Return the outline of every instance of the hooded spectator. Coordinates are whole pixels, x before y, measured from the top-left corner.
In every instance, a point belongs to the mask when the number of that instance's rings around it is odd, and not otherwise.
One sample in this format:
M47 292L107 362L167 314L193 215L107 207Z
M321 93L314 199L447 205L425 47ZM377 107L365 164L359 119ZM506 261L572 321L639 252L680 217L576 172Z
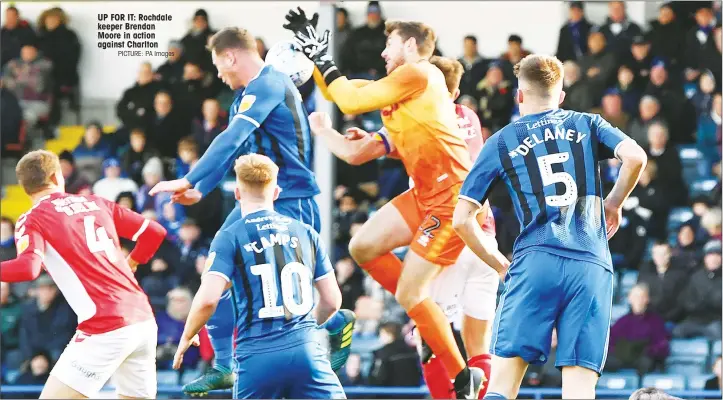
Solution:
M60 97L68 93L79 84L78 66L81 52L81 45L75 32L67 27L68 15L59 7L54 7L42 13L38 21L39 51L52 62L52 73L55 98Z
M5 13L4 24L0 32L0 41L2 44L0 60L0 67L4 67L9 61L20 57L21 48L27 44L35 42L36 35L29 23L24 19L19 16L19 12L16 7L12 5L6 8Z
M669 354L670 349L664 320L656 313L648 309L650 301L649 290L646 284L638 284L631 289L628 295L628 300L631 311L615 322L610 331L608 356L605 367L606 371L616 371L622 369L636 369L639 374L645 374L654 370L658 367L663 365L665 359Z
M161 89L161 83L154 81L152 67L150 63L144 61L140 66L136 82L134 86L124 91L123 95L116 107L117 116L121 121L124 126L130 129L136 127L147 129L153 118L153 104L156 93Z
M193 131L193 137L200 147L200 152L204 153L215 137L225 130L227 126L227 122L222 118L220 106L218 100L209 98L203 101L201 111L202 117L194 120Z
M385 62L381 56L382 51L385 49L387 38L385 32L385 22L383 18L381 6L378 1L369 1L367 8L367 19L364 25L353 30L346 41L348 45L343 48L341 56L342 65L346 68L349 74L354 77L363 77L374 80L382 77L386 75L386 71Z
M20 57L12 60L5 66L3 73L3 86L14 93L18 99L23 110L23 117L29 127L35 127L39 121L49 116L53 91L52 81L53 65L49 60L38 53L37 42L26 42L20 50Z
M569 16L566 24L561 27L557 46L556 57L563 62L573 60L579 60L588 53L588 44L587 39L592 28L592 24L586 20L584 13L584 2L580 1L572 1L569 7Z
M670 1L662 4L659 8L657 19L649 22L650 28L649 36L651 43L651 52L652 56L669 60L674 68L678 70L683 57L684 47L684 30L680 23L676 14L672 7Z
M712 100L712 105L709 112L700 116L698 120L698 126L696 138L697 147L704 155L707 160L712 163L721 161L721 145L722 140L721 125L722 105L720 93L715 93Z
M168 53L167 60L160 66L156 70L156 79L160 81L165 88L171 88L182 80L184 73L184 67L186 60L183 55L183 46L180 41L172 40L168 46Z
M650 302L650 309L660 315L666 321L678 322L684 315L684 312L678 299L680 294L686 289L689 276L689 272L685 268L672 264L673 260L670 245L665 241L658 241L653 246L651 251L652 259L649 265L641 267L638 282L647 285L649 290Z
M473 35L468 35L463 40L463 55L457 59L464 66L464 72L460 84L460 92L461 96L474 96L476 91L476 84L483 79L486 73L487 68L487 64L484 59L479 53L477 37Z
M606 49L606 38L602 32L594 32L589 35L588 41L589 53L580 60L581 73L590 84L591 92L594 98L600 98L605 88L614 81L615 72L617 67L617 60L614 53Z
M679 300L685 312L685 318L673 331L673 336L684 338L704 336L711 340L721 340L721 319L723 299L723 282L721 278L721 243L718 239L705 244L704 251L703 266L692 275L685 291L680 295Z
M122 171L120 161L116 158L112 157L104 160L102 167L103 167L104 177L96 182L93 186L93 193L109 201L114 202L121 193L126 192L130 192L135 193L138 189L138 185L131 179L126 177L122 177Z
M600 28L600 32L604 34L609 47L609 51L616 55L618 59L623 59L629 55L630 48L633 38L643 33L642 29L635 23L629 20L626 11L626 6L624 1L610 1L608 4L609 13L605 24Z

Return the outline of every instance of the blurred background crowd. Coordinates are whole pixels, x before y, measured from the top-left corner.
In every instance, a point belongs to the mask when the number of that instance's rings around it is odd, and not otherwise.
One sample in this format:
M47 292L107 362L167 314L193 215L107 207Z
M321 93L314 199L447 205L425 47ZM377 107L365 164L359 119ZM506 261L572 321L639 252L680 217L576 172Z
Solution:
M610 242L617 275L616 295L606 371L623 378L667 377L675 388L721 388L721 271L721 2L662 2L657 17L641 27L627 18L625 2L609 2L607 21L598 27L587 20L583 2L569 2L569 19L560 28L556 55L564 64L565 108L600 114L648 150L649 163L624 209L622 228ZM225 129L234 94L219 80L205 44L215 28L202 8L192 15L192 28L167 45L171 55L155 71L149 63L140 63L136 79L117 101L116 112L120 124L109 129L99 122L81 119L78 64L82 47L64 11L58 7L46 10L36 22L24 20L21 7L6 7L2 36L1 123L2 158L15 158L55 137L58 127L73 117L86 128L76 148L59 154L69 193L100 195L162 223L169 234L153 260L138 269L137 277L155 309L159 328L158 363L161 383L175 384L195 378L212 360L213 353L203 332L201 347L188 352L180 374L168 369L204 265L210 242L234 199L219 187L196 205L185 207L170 203L169 197L147 193L159 180L180 178L193 167L213 139ZM383 159L356 167L336 161L332 242L329 246L343 298L342 307L355 310L358 319L352 356L340 376L346 385L419 386L421 373L406 314L393 298L362 272L346 252L349 240L374 211L408 187L408 178L399 160ZM55 360L74 333L77 319L51 280L45 276L32 283L7 285L0 287L2 382L43 385ZM478 37L460 32L462 54L439 48L436 53L457 58L465 68L459 101L476 111L487 135L519 117L514 97L516 83L511 67L534 49L525 47L523 38L511 31L504 54L479 54ZM379 79L384 76L384 11L378 2L369 2L364 24L354 27L345 8L336 9L335 53L340 67L351 78ZM499 186L491 195L500 249L509 255L519 229L506 188ZM546 365L530 368L524 382L526 386L557 387L561 381L552 356ZM378 111L362 115L336 114L339 131L355 126L372 132L382 127ZM3 261L15 257L12 219L4 217L0 223L0 255ZM609 191L620 167L616 159L601 164L602 185ZM312 80L300 88L308 112L315 110ZM267 49L261 32L255 32L262 57Z

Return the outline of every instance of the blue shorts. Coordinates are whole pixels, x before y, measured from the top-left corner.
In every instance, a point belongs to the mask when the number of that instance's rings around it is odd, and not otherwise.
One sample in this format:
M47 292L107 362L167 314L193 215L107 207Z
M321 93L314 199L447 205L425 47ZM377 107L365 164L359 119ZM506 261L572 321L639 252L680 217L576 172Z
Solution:
M317 204L313 197L308 198L299 198L279 199L274 202L274 209L281 214L297 220L311 226L316 232L321 233L321 223L320 212ZM236 202L234 209L229 214L221 227L220 231L242 218L241 217L240 202Z
M545 364L549 355L553 328L557 329L556 367L579 366L601 373L607 355L613 295L613 274L602 266L596 263L558 256L544 251L531 251L514 260L505 279L505 289L501 297L494 322L491 353L504 358L520 357L532 364Z
M273 399L285 398L292 399L346 399L346 396L338 378L332 369L326 353L322 346L317 341L310 341L287 348L260 353L253 353L236 356L236 369L237 377L233 388L234 399L260 398Z

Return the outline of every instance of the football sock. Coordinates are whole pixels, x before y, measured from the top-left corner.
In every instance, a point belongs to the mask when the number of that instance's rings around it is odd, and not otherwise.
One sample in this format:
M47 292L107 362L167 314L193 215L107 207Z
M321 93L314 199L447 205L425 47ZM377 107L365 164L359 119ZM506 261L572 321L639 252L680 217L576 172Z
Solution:
M491 355L487 354L483 354L470 358L468 361L468 367L476 367L481 369L484 371L487 382L485 382L480 392L480 399L484 398L487 390L490 377L491 369Z
M230 373L232 369L233 339L234 325L235 326L233 304L230 290L227 290L221 297L214 313L208 321L206 326L209 338L214 351L214 368L225 373Z
M484 400L485 399L506 400L506 397L501 394L494 392L489 392L484 396Z
M343 328L347 322L345 319L343 314L339 312L336 312L321 326L330 332L336 332Z
M397 285L403 266L402 262L397 256L390 252L360 266L377 282L388 291L393 294L396 294Z
M449 399L454 397L454 388L452 383L441 360L437 357L433 357L426 363L422 364L423 376L431 396L434 399Z
M454 379L460 371L461 371L467 366L458 348L450 325L445 315L439 306L429 298L427 298L408 311L408 316L414 320L421 336L431 348L436 357L438 357L444 365L450 379Z

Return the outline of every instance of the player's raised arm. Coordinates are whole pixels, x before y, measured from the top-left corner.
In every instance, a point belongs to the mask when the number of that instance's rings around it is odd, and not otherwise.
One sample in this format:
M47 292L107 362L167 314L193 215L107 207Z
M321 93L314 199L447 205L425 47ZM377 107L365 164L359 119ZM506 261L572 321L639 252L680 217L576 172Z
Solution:
M332 128L332 123L329 115L325 113L315 112L309 116L310 127L315 136L322 139L333 154L347 163L353 165L360 165L383 156L388 153L388 146L381 139L379 140L369 133L357 129L353 132L355 139L351 140Z
M3 261L0 265L0 281L7 282L17 282L34 280L38 277L42 269L42 264L45 251L45 242L38 230L33 227L30 223L26 223L27 217L27 213L18 220L16 227L15 236L17 251L17 256L14 260Z
M111 202L106 202L113 212L113 218L118 236L136 242L136 245L129 255L127 261L132 270L135 271L138 265L146 264L156 252L162 243L167 233L166 229L157 222L146 219L139 214Z
M312 249L315 253L314 279L316 288L319 293L319 301L315 308L314 315L318 324L322 325L341 308L342 296L336 279L335 274L327 253L317 233L310 230Z

